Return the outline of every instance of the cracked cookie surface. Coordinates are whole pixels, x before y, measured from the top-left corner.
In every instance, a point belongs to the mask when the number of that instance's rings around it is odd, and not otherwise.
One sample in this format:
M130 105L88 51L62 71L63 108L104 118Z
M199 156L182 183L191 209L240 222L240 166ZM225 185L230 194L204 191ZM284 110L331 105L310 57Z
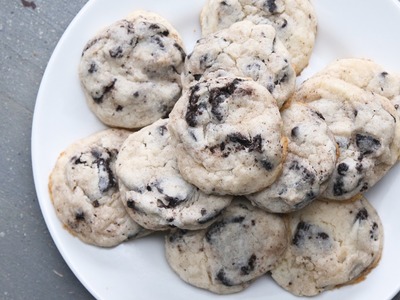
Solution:
M386 69L382 66L372 60L359 58L349 58L347 59L339 59L333 62L320 71L314 76L326 75L341 79L363 89L383 96L389 99L396 109L398 114L400 115L400 73L393 72Z
M323 195L326 199L343 200L348 199L357 194L366 191L382 178L397 161L400 145L400 122L396 110L387 98L364 90L340 79L325 75L320 75L309 79L302 84L292 99L306 102L310 107L319 112L334 135L339 148L339 155L334 172L328 182L328 186Z
M261 276L271 269L282 255L287 245L287 229L283 217L265 212L254 207L249 202L242 199L235 199L232 203L222 214L218 220L207 229L195 231L174 230L165 239L167 260L172 269L185 281L195 286L221 294L233 293L245 289L252 281Z
M312 296L341 285L348 284L360 277L367 274L378 262L382 253L383 241L383 228L378 214L369 202L361 197L354 201L339 202L318 200L301 210L289 215L290 239L289 245L283 257L278 264L276 268L271 271L272 278L282 287L297 296Z
M224 0L208 0L203 9L201 15L201 24L203 37L212 34L219 30L228 28L235 23L244 20L249 20L256 24L267 24L271 25L276 29L277 35L289 52L292 58L291 61L297 74L299 74L308 64L314 44L317 30L317 21L315 12L312 5L309 0Z
M179 173L175 148L171 143L171 138L167 127L168 119L162 119L130 135L125 141L121 148L116 164L116 169L120 184L121 198L130 216L143 227L154 230L165 230L175 227L194 230L204 228L210 225L222 211L232 200L232 196L219 196L205 194L196 187L184 180Z
M49 179L49 189L52 201L58 218L71 233L87 243L104 247L111 247L127 240L144 235L150 232L140 226L130 218L121 201L115 169L115 162L120 148L123 142L131 132L123 130L109 129L97 133L74 143L67 148L59 157Z
M181 39L178 33L167 21L157 14L143 11L137 11L124 19L116 22L96 34L84 47L79 68L79 75L88 105L95 115L105 124L113 127L132 128L137 128L145 126L168 114L181 94L181 83L180 79L185 53Z
M170 115L169 129L177 148L178 166L181 173L184 178L207 193L215 194L246 194L258 191L271 184L280 173L286 152L286 141L282 135L282 123L280 114L275 100L265 88L252 80L241 78L222 77L205 80L193 85L183 93Z
M337 156L337 149L335 140L324 119L320 116L318 112L303 104L292 102L289 107L285 108L281 113L283 124L284 135L288 138L288 154L283 165L282 173L272 185L261 191L254 194L247 195L245 196L257 206L268 211L278 213L284 213L300 209L308 204L315 199L323 192L326 187L326 183L335 168Z
M270 25L255 25L249 21L243 21L233 24L230 28L222 30L214 34L206 36L197 41L192 52L188 55L184 65L184 70L182 74L182 81L184 86L188 86L202 78L218 77L230 75L240 77L249 77L267 88L277 101L279 108L294 93L296 75L290 62L291 58L285 47L277 37L275 29Z

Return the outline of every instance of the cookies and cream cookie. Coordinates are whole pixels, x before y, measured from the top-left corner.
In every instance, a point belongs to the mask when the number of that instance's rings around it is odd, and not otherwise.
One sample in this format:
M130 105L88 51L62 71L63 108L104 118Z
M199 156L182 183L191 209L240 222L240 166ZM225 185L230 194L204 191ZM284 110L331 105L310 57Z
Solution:
M242 21L234 24L229 28L204 37L197 41L192 52L188 55L184 65L184 70L182 74L182 79L183 85L188 86L201 78L206 78L230 75L240 77L249 77L266 87L277 101L279 108L294 93L296 74L290 62L291 57L283 44L277 37L275 29L270 25L255 25L249 21Z
M382 66L372 60L360 58L349 58L345 59L339 59L333 62L320 71L314 76L327 75L341 79L347 82L355 85L363 89L383 96L389 99L395 107L399 115L400 113L400 73L389 71Z
M95 35L85 46L79 67L79 74L89 107L102 122L109 126L127 128L137 128L145 126L168 114L181 94L180 74L185 56L181 39L178 33L167 21L157 14L143 11L137 11L124 19L112 24Z
M282 136L282 122L276 102L267 89L250 79L227 77L221 77L201 81L187 89L178 101L170 115L169 129L176 144L179 170L184 178L207 193L226 194L247 194L256 192L272 184L280 173L286 150L286 141Z
M397 161L400 145L400 121L395 109L388 99L377 94L366 91L342 80L329 76L320 75L309 79L302 84L294 96L294 100L307 102L310 107L317 111L325 120L329 128L334 135L339 148L339 155L334 172L328 182L328 187L322 195L326 198L336 200L344 200L369 189L386 174Z
M173 231L165 237L166 245L166 254L167 260L172 269L185 281L195 286L221 294L233 293L244 289L255 279L261 276L271 269L281 257L287 245L287 230L284 218L278 215L265 212L254 207L249 202L242 199L235 199L232 203L222 214L218 220L206 229L195 231L187 231L179 230Z
M203 8L201 15L201 25L203 37L212 34L222 29L228 28L235 23L244 20L249 20L256 24L267 24L271 25L276 29L277 35L289 52L292 58L291 61L297 74L300 74L303 69L307 66L310 58L316 37L317 27L316 15L312 5L309 0L281 0L265 1L243 0L208 0Z
M120 198L115 170L115 163L120 147L130 133L124 130L108 129L97 133L74 143L67 148L59 157L49 179L49 191L57 216L68 231L83 241L87 243L103 247L111 247L132 238L139 237L150 232L140 226L130 218Z
M171 138L167 127L168 119L162 119L130 135L125 141L120 150L116 164L116 170L120 183L121 197L132 219L144 227L153 230L164 230L176 227L183 229L200 229L209 226L221 212L232 200L232 196L218 196L205 194L196 187L184 180L178 170L175 147L171 143Z
M280 286L297 296L312 296L327 290L350 283L358 278L367 274L378 262L382 253L383 241L383 228L378 214L369 202L361 197L354 201L346 201L342 202L317 200L305 208L289 215L290 242L285 254L276 267L271 271L272 277Z
M337 148L335 140L325 121L318 112L303 104L292 102L290 106L285 108L281 113L283 124L283 130L284 134L288 139L288 154L283 165L282 173L273 184L261 191L254 194L245 195L252 203L261 208L276 213L284 213L300 209L308 204L315 199L323 192L326 187L326 183L335 168L337 156Z

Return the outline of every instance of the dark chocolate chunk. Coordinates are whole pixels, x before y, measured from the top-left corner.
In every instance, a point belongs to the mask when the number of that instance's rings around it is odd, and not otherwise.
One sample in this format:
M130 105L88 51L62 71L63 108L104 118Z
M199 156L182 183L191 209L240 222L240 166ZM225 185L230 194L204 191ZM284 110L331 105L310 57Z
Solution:
M75 220L78 221L84 221L85 219L85 213L80 211L78 212L76 212L75 216Z
M158 129L159 134L162 136L169 130L167 128L164 124L163 126L159 126Z
M103 159L105 158L99 158L96 160L98 171L99 179L98 183L98 187L101 193L104 193L111 189L111 188L116 186L117 182L117 181L110 167L111 159L112 158Z
M292 244L296 246L299 246L300 242L300 240L304 239L305 232L308 232L310 229L311 225L302 221L300 221L297 226L296 229L294 236L292 240Z
M174 208L180 204L182 202L186 200L187 199L181 199L177 197L171 197L167 195L165 195L163 199L157 199L157 206L161 208Z
M197 81L199 81L202 75L200 74L193 74L194 79Z
M92 62L90 65L89 69L88 70L89 73L91 74L97 72L98 68L96 64L97 63Z
M173 46L180 52L181 56L182 63L184 60L185 62L186 54L184 50L178 43L174 43Z
M318 232L317 235L317 240L318 238L324 240L325 240L329 239L329 235L324 232Z
M328 234L320 229L317 225L310 224L303 221L300 221L297 226L294 236L292 240L292 244L298 247L304 246L304 243L308 241L312 242L315 245L319 247L322 246L330 246L330 238Z
M161 49L165 49L165 45L164 44L159 36L153 36L151 40L151 41L156 43Z
M348 192L345 190L344 185L343 177L341 176L339 176L334 183L333 188L333 192L334 196L341 196L343 195Z
M360 192L366 192L364 191L368 190L369 186L368 182L364 182L360 190Z
M360 151L361 151L362 155L367 155L377 151L381 146L381 145L380 141L372 137L372 136L360 134L356 134L356 144Z
M190 94L189 99L189 103L186 114L185 115L185 119L187 123L190 127L194 127L197 125L196 118L199 113L200 113L199 108L200 107L198 101L200 96L196 93L200 90L200 86L201 85L197 84L193 86L189 89Z
M282 18L282 23L280 27L283 28L285 28L286 27L288 23L286 19L284 18Z
M345 176L348 170L349 170L349 166L345 163L340 163L337 168L337 171L339 175L344 176Z
M375 222L373 222L371 229L369 233L370 233L370 238L374 240L375 241L377 241L379 237L378 226L379 225Z
M225 221L218 221L220 222L213 223L208 229L205 235L206 239L207 242L211 244L212 242L213 235L217 234L217 233L221 232L222 229L227 225Z
M365 220L369 217L368 211L364 208L363 208L359 210L356 215L354 222Z
M116 78L104 87L99 95L92 96L93 100L98 104L102 103L104 95L105 95L111 91L114 87L115 84L117 80Z
M235 223L242 223L244 221L245 217L243 216L236 216L230 220L232 221L230 222Z
M299 132L299 128L298 126L294 126L296 127L292 128L291 133L291 137L294 138L298 136Z
M119 105L116 107L116 111L119 112L123 110L123 106Z
M220 269L217 274L216 277L216 279L222 283L223 285L227 286L231 286L233 285L231 281L226 277L226 274L224 269Z
M241 272L241 275L247 275L251 273L255 268L255 263L257 258L255 254L252 254L248 260L247 265L240 268Z
M37 6L36 5L34 1L21 0L21 4L22 3L24 7L29 7L33 9L33 10L36 9Z
M323 120L325 120L325 119L321 113L317 111L314 111L314 112L317 116Z
M92 203L93 207L97 208L98 206L99 208L100 204L98 200L96 200L92 201Z
M203 70L205 70L213 64L213 63L210 59L209 53L208 55L207 53L205 54L200 57L200 62L199 60L200 66L200 68Z
M277 9L276 0L268 0L264 2L264 7L271 13L277 12L276 11Z
M262 153L262 142L263 142L260 134L257 135L252 138L248 138L246 137L242 134L238 132L238 133L227 134L227 142L236 143L237 143L243 147L239 147L235 149L239 150L243 150L246 149L250 152L255 151L259 153Z
M273 170L274 166L272 163L265 159L261 160L260 162L263 168L267 170L268 171L269 171Z
M109 50L109 55L113 58L119 58L123 57L123 50L121 46L119 46L113 49Z
M135 210L135 202L133 200L129 199L128 201L127 199L127 207Z

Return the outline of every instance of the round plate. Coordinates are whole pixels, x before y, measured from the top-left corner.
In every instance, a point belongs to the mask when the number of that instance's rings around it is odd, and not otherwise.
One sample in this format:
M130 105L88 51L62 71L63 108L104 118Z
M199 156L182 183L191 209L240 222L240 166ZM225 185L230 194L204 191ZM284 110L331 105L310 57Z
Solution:
M111 249L104 249L84 244L66 231L57 219L48 194L48 177L59 154L70 144L78 139L105 128L88 109L80 85L77 70L82 50L86 42L101 28L127 15L135 9L144 9L158 13L171 22L183 37L187 52L191 52L192 47L200 35L199 14L205 1L171 0L121 0L117 2L106 0L90 0L76 17L63 35L50 60L41 84L35 108L32 132L32 158L35 183L42 212L50 232L59 250L67 263L86 288L98 299L218 299L222 297L193 287L183 282L168 266L164 254L163 236L156 235L123 244ZM319 20L317 40L310 64L303 72L300 81L308 77L336 58L363 57L372 59L391 70L400 72L400 41L397 36L400 25L400 3L395 0L317 0L313 2ZM385 232L384 251L379 265L360 283L323 293L313 299L391 299L400 288L400 242L398 238L400 203L397 198L400 193L400 186L397 182L400 175L400 167L396 167L366 195L381 216ZM268 276L263 276L245 291L224 297L231 299L298 299L277 286Z

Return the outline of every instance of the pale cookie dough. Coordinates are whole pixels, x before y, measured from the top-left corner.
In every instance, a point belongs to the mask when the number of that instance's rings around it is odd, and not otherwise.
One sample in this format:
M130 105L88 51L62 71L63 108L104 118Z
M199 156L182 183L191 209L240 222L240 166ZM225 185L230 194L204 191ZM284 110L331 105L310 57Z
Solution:
M121 197L132 219L144 227L153 230L165 230L175 227L194 230L204 228L210 225L222 211L232 200L232 196L223 196L207 195L194 186L185 181L181 176L178 169L175 147L171 143L170 135L167 127L168 119L162 119L130 135L122 146L116 164L116 170L120 183Z
M172 231L166 238L166 254L167 260L172 269L185 281L195 286L220 294L225 294L237 292L246 288L252 281L261 276L274 267L286 248L288 240L286 224L283 217L265 212L254 207L248 202L237 198L222 214L219 220L211 225L208 229L193 231Z
M272 277L280 286L297 296L312 296L345 284L349 284L354 280L367 274L378 262L381 256L383 244L383 228L377 212L365 198L361 197L354 201L337 202L316 200L304 209L289 215L290 223L291 241L283 257L276 268L271 271Z
M207 193L226 194L236 195L254 193L272 184L280 173L286 152L286 141L282 136L282 123L279 111L275 101L266 88L249 79L221 77L199 82L185 91L170 115L170 121L168 125L173 138L177 144L178 167L184 178Z
M284 109L281 113L283 124L284 134L288 139L288 154L284 163L282 173L278 179L270 186L260 192L246 196L255 205L270 212L281 213L285 213L300 209L308 204L315 199L325 190L327 181L335 169L337 156L337 148L335 140L325 121L318 112L308 107L304 104L293 102L289 107Z
M325 198L336 200L348 199L357 194L366 191L382 178L397 161L400 145L400 121L395 109L387 98L361 89L349 83L330 76L317 76L305 81L295 94L294 100L308 102L309 106L318 111L325 120L335 137L340 153L335 170L329 180L327 188L323 194Z
M313 7L309 0L208 0L203 8L201 15L201 24L203 37L209 35L219 30L228 28L237 21L248 20L256 24L267 24L271 25L276 29L277 35L289 52L292 58L291 61L297 74L300 74L303 69L307 66L313 49L317 31L317 21L315 12Z
M79 67L79 75L88 105L95 115L105 124L113 127L132 128L137 128L145 126L168 114L181 94L181 84L180 77L184 60L186 56L180 36L174 28L167 21L157 14L143 11L137 11L124 19L112 24L94 36L85 46Z
M68 231L86 243L104 247L111 247L130 239L139 237L149 233L151 231L145 230L130 218L121 201L115 170L115 162L120 148L123 142L131 132L123 130L109 129L97 133L74 143L67 148L59 157L49 179L49 191L57 216Z
M326 75L341 79L347 82L355 85L365 90L370 91L383 96L387 98L391 101L400 116L400 73L393 72L387 70L377 63L369 59L355 58L349 58L347 59L339 59L333 62L315 75L315 76Z
M184 65L184 70L182 74L182 81L184 86L188 86L194 82L202 78L206 78L230 75L240 77L249 77L266 87L277 101L279 108L294 93L296 74L290 62L291 56L278 38L277 40L275 29L270 25L255 25L249 21L243 21L233 24L230 28L222 30L214 34L204 37L197 41L191 54L188 55Z

